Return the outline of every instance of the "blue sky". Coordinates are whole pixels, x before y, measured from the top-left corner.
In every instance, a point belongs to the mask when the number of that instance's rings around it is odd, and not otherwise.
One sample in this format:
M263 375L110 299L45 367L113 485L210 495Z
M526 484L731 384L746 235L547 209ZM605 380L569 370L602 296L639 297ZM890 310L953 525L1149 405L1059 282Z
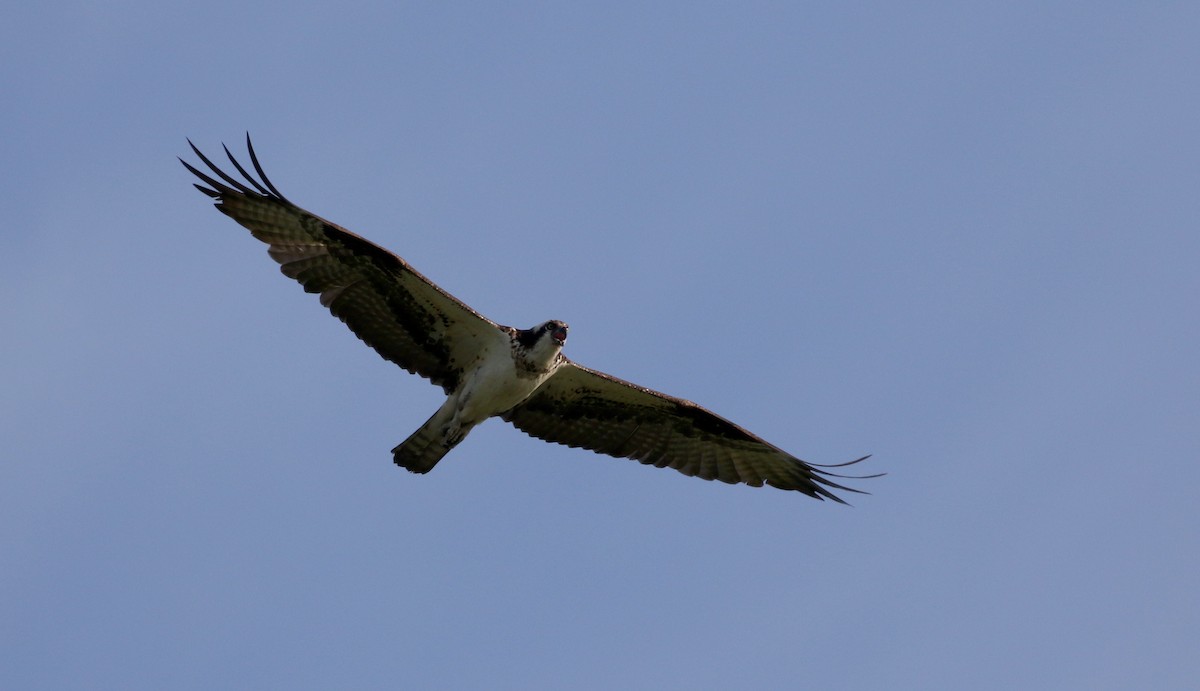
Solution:
M1198 328L1200 284L1200 10L1188 3L608 3L587 8L560 3L173 4L132 1L14 7L0 29L2 199L5 211L0 393L0 686L7 688L1090 688L1186 688L1200 678ZM291 199L384 245L494 320L524 327L554 316L570 322L572 359L703 404L814 463L875 454L863 470L888 472L847 508L776 490L732 487L535 441L495 420L479 428L430 475L415 477L391 465L389 452L438 407L440 391L384 362L279 272L256 240L211 208L176 161L190 136L205 151L240 150L247 129L271 178Z

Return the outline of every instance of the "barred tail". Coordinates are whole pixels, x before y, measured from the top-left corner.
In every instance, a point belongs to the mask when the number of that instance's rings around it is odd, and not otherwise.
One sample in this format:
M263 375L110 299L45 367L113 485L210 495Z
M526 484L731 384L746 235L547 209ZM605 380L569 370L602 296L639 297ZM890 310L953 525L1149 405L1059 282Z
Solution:
M446 418L452 417L452 410L439 409L428 421L407 439L392 450L395 463L414 473L426 474L452 449L463 439L469 429L462 429Z

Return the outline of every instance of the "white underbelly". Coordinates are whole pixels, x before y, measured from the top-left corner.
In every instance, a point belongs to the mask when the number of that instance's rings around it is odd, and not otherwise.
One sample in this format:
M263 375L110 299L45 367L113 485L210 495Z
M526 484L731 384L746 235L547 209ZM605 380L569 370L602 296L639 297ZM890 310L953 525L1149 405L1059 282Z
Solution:
M469 375L457 396L458 422L468 424L477 424L488 418L510 409L527 398L544 380L549 375L518 375L510 356L486 358L475 371Z

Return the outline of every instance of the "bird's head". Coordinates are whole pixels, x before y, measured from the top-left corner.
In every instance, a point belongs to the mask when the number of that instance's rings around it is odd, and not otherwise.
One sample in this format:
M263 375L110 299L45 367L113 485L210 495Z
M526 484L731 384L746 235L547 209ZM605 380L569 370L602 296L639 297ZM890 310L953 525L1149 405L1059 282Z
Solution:
M530 329L518 330L514 333L514 344L519 348L515 354L525 367L533 371L544 371L558 359L568 331L568 324L558 320L550 320Z
M560 347L564 345L566 340L569 327L566 323L558 320L551 320L542 324L539 328L542 332L546 334Z
M544 350L556 352L561 349L567 337L568 325L560 320L550 320L532 328L515 331L515 339L524 350L528 352L540 351Z

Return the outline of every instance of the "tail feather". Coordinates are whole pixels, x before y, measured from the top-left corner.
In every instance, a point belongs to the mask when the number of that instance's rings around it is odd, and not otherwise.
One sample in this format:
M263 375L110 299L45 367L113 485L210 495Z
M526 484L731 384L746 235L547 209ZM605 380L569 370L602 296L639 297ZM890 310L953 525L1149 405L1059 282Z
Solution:
M452 449L464 438L466 430L453 432L447 428L448 422L443 419L447 416L445 411L440 410L407 439L392 450L395 463L414 473L426 474Z
M450 448L442 443L441 435L426 426L418 430L406 440L392 450L395 463L414 473L424 474L428 472L449 452Z

